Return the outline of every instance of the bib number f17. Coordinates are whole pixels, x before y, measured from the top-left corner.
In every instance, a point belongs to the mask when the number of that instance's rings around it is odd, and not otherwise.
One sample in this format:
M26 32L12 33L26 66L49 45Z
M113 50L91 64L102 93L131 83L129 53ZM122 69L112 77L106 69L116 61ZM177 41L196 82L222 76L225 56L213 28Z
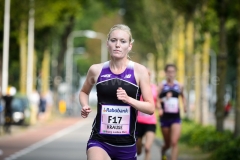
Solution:
M129 132L130 128L130 106L125 106L107 105L102 105L101 115L100 134L120 135L125 135L131 133Z

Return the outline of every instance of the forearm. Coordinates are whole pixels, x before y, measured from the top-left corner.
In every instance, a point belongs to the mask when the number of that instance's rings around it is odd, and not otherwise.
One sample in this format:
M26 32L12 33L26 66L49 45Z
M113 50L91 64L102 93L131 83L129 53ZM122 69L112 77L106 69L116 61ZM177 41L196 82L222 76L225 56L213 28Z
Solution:
M184 96L183 95L181 96L182 100L183 107L185 110L187 106L187 102Z
M82 91L80 91L79 98L80 103L82 107L85 106L89 106L89 95Z
M130 97L129 98L128 104L141 112L148 114L150 114L150 115L154 113L155 108L154 104L146 101L140 101Z
M160 102L158 101L156 105L156 109L158 110L159 115L162 115L163 112L162 107Z

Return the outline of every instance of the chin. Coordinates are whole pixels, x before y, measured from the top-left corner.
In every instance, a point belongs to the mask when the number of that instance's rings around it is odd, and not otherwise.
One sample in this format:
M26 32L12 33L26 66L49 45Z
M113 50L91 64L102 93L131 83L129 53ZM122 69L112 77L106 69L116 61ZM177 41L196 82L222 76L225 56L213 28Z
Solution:
M125 58L121 55L111 55L111 58L120 59Z

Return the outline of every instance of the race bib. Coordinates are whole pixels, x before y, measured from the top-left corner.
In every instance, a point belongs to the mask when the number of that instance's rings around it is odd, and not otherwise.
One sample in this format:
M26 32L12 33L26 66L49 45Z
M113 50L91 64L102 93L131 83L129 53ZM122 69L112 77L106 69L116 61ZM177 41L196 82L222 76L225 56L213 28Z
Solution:
M165 112L170 113L177 113L178 111L178 98L172 98L172 97L168 99L165 99L164 104L164 108Z
M126 106L108 105L102 105L101 115L100 134L119 135L125 135L130 133L130 106Z

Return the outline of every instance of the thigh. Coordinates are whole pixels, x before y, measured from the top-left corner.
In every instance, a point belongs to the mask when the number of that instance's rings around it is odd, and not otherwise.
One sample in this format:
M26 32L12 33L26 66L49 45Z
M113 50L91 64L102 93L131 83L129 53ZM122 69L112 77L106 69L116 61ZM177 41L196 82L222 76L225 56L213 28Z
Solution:
M177 143L180 137L181 129L181 124L179 123L173 123L171 126L171 143Z
M152 131L147 131L145 135L145 139L146 139L145 143L145 147L146 147L150 148L152 145L155 138L155 133Z
M87 151L87 160L111 160L111 159L107 153L104 149L98 146L96 146L89 148Z
M137 139L137 153L140 154L141 154L142 148L142 137L141 137Z
M165 144L168 145L170 144L170 128L168 127L161 127L162 134L164 139Z
M137 136L138 138L142 138L144 135L146 129L145 124L139 123L137 123Z

